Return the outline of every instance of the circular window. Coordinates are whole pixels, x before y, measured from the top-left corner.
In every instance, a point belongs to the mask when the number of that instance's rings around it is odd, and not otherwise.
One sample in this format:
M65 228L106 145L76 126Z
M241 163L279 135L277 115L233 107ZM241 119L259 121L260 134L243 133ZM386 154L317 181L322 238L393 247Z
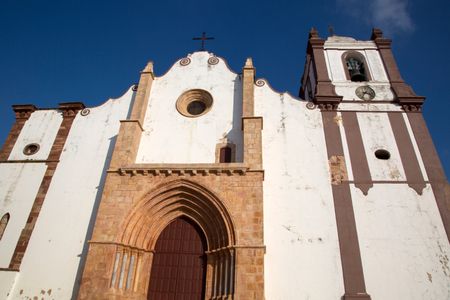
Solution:
M40 148L39 144L33 143L25 146L23 152L26 155L32 155L38 152Z
M213 99L210 93L204 90L198 89L194 89L183 93L178 99L176 103L176 107L179 113L187 117L197 117L202 115L208 112L212 106Z
M380 150L376 150L375 153L376 158L383 160L388 160L390 158L390 154L389 151L382 149L378 149Z
M189 113L193 115L198 115L202 113L206 110L206 106L204 102L196 100L194 101L189 103L187 107L188 114Z

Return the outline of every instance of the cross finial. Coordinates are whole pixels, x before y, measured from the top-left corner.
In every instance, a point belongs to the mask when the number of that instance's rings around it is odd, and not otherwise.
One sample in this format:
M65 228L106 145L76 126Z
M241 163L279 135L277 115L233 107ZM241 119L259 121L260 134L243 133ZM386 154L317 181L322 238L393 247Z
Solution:
M194 37L193 40L201 40L201 49L199 50L204 51L205 51L205 41L207 40L211 40L215 38L213 37L207 37L205 32L203 32L201 37Z
M330 36L334 36L335 34L334 29L332 25L328 25L328 31L330 35Z

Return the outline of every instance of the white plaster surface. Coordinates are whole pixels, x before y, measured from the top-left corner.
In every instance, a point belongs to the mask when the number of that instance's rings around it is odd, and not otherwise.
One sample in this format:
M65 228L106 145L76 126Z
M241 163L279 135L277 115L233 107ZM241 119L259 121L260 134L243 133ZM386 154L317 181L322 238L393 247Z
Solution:
M2 239L0 241L0 268L8 268L18 240L22 230L25 226L27 219L47 167L44 163L12 163L8 164L0 164L0 217L7 213L11 215ZM2 282L0 280L0 286L3 286Z
M356 88L360 86L369 85L375 92L375 98L371 101L391 101L394 99L394 95L391 89L389 81L386 74L382 60L377 50L373 49L366 49L361 46L359 50L354 50L363 56L364 56L366 63L366 71L371 75L371 81L363 82L352 82L346 78L346 71L342 56L349 49L344 47L342 51L339 47L339 43L333 43L337 48L329 49L325 51L325 57L328 73L332 82L335 87L336 94L343 96L343 100L349 100L362 101L355 93ZM359 49L356 46L359 42L355 44L355 49Z
M339 112L340 111L354 111L375 112L398 111L403 111L401 107L399 105L390 103L374 103L363 101L355 102L357 101L350 103L340 103L338 107Z
M428 176L424 165L422 156L419 150L416 139L412 130L411 125L408 118L406 113L403 114L404 121L406 126L413 145L414 151L416 155L419 165L420 169L425 181L428 181Z
M3 299L13 299L10 297L10 292L13 287L16 280L18 278L19 272L15 271L0 271L0 298Z
M93 210L101 194L103 181L102 181L120 124L119 120L126 119L133 94L130 88L123 96L117 99L108 101L102 105L91 109L90 114L86 116L77 115L73 123L62 153L61 158L48 191L26 253L22 262L20 276L15 286L11 299L20 299L28 297L44 297L52 299L71 299L74 287L77 292L78 286L76 278L81 258L87 254L83 252L89 224L93 222L92 215ZM51 297L47 294L41 296L41 291L51 290Z
M151 90L149 104L143 126L145 130L142 136L136 162L141 163L215 163L215 156L216 144L226 141L236 144L236 161L242 161L242 139L241 126L242 104L242 84L240 76L230 71L224 61L220 57L218 65L209 65L207 61L212 54L205 52L196 52L189 56L192 62L186 66L181 66L178 61L165 75L154 80ZM202 116L191 118L180 115L175 106L178 98L182 93L192 89L202 89L208 91L213 96L213 104L211 110Z
M450 248L433 194L429 185L424 189L422 197L405 184L376 184L370 190L368 196L364 196L359 189L352 186L351 190L366 285L367 291L373 299L393 300L402 299L420 300L425 299L441 300L450 298L450 273L449 264Z
M372 180L381 180L404 181L406 178L400 156L387 113L358 113L357 115L367 159ZM390 159L386 160L382 160L375 157L375 150L382 149L389 151L391 155Z
M265 172L264 189L264 242L266 246L265 265L265 298L273 300L296 299L340 299L344 292L337 234L325 143L320 111L306 109L306 103L293 98L287 94L275 93L266 84L262 87L255 87L255 115L264 117L263 142L263 160Z
M39 110L32 113L30 117L26 122L15 144L9 157L9 160L43 160L47 159L62 120L62 113L56 110ZM36 143L40 145L39 151L33 155L26 155L23 153L24 147L31 143Z

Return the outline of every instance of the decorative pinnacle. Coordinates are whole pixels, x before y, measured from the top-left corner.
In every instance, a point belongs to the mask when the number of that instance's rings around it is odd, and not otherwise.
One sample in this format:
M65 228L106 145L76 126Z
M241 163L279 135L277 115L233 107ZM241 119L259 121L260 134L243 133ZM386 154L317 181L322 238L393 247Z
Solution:
M312 27L309 33L309 38L319 38L319 36L318 32L316 28Z
M244 68L253 68L253 65L252 58L249 57L248 59L247 57Z
M153 73L153 61L149 61L146 66L143 70L142 72L145 73Z

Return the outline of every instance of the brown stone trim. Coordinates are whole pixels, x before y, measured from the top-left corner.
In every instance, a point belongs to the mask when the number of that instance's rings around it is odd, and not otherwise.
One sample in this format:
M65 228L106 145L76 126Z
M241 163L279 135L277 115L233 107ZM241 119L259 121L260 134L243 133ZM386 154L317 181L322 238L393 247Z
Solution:
M408 186L415 190L420 196L423 190L426 186L419 164L417 157L402 114L394 114L388 113L389 118L391 126L399 152L406 178L408 182Z
M140 80L137 89L135 100L133 104L132 111L130 119L135 120L139 120L140 124L144 122L145 115L147 110L148 102L150 97L150 93L153 81L155 77L153 70L153 61L149 61L141 74Z
M331 184L333 196L338 234L345 292L343 299L354 299L358 297L361 299L370 299L370 296L366 293L363 269L362 264L354 214L350 189L350 185L345 182L333 182L336 174L331 174L332 178ZM344 155L341 136L338 125L334 120L337 116L336 112L330 111L322 111L323 124L328 157L330 161L336 158L343 158Z
M336 105L341 102L343 97L336 94L335 89L331 82L326 65L325 54L324 46L325 40L320 38L316 29L312 28L309 34L308 47L307 52L311 54L315 72L316 76L316 84L314 100L315 104L331 104Z
M361 190L365 196L367 195L370 188L373 187L372 180L366 155L362 139L361 132L357 118L356 112L341 112L342 116L343 124L345 131L352 169L355 182L355 186Z
M422 114L416 113L407 113L408 118L421 155L422 160L435 197L448 239L450 240L450 198L446 193L446 188L448 192L448 184L445 173L436 150Z
M0 268L0 271L13 272L19 272L19 269L7 268Z
M254 87L255 75L256 71L253 65L252 58L247 58L246 62L242 70L243 77L243 81L242 85L243 89L243 117L254 117Z
M419 182L403 181L396 181L382 180L366 181L358 181L350 180L346 181L344 180L341 182L347 182L351 184L356 184L354 183L361 184L359 183L370 184L406 184L410 183L417 184L421 183L423 182ZM426 184L428 184L431 182L427 181L422 181Z
M345 110L337 109L334 111L339 111L344 112L342 111L349 112L366 113L398 113L402 114L405 112L403 111L398 111L380 110L375 111L367 110Z
M375 42L382 60L393 91L397 98L397 102L403 105L404 104L422 105L426 97L416 95L412 88L406 84L401 76L394 57L391 48L391 40L383 37L383 33L380 29L374 28L372 31L371 39Z
M58 164L62 151L74 119L80 109L85 108L82 103L76 102L78 103L61 103L60 108L63 114L63 120L54 141L49 155L48 160L53 162L47 162L47 168L42 180L38 191L30 212L25 226L22 230L13 255L10 262L9 268L15 269L19 269L33 231L38 218L54 173Z
M3 160L5 161L0 161L0 163L50 163L59 162L59 160Z
M362 100L342 100L341 103L345 103L360 104L391 104L396 103L395 101L391 101L375 100L366 101Z
M33 112L37 109L34 105L28 104L26 105L13 105L13 110L15 113L16 120L11 129L2 148L0 152L0 161L4 161L7 160L10 154L25 123L29 118Z

